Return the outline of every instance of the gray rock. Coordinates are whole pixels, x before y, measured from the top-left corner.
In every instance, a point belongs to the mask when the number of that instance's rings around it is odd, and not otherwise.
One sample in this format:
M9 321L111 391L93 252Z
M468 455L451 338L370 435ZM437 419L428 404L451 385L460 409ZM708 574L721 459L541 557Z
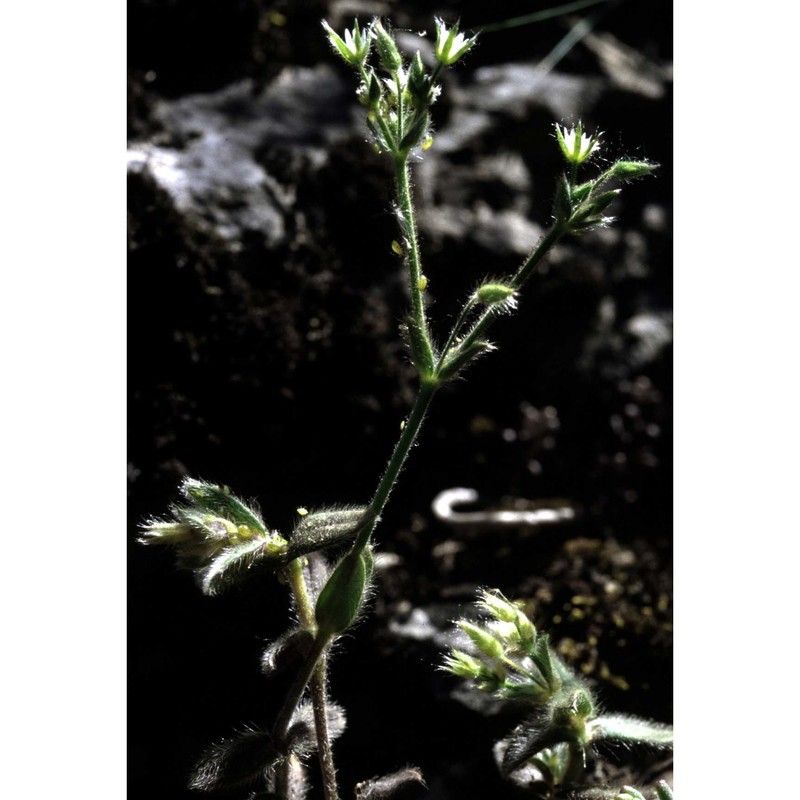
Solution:
M259 95L254 95L252 81L244 80L211 94L194 95L159 103L154 113L165 133L156 140L131 143L128 153L128 170L133 173L145 174L165 193L180 216L191 228L213 237L232 250L238 250L245 235L262 237L268 249L282 244L286 236L285 218L292 210L295 197L291 186L285 186L264 170L258 159L259 153L272 147L286 147L318 167L325 161L330 145L354 133L352 89L326 65L313 68L288 68Z

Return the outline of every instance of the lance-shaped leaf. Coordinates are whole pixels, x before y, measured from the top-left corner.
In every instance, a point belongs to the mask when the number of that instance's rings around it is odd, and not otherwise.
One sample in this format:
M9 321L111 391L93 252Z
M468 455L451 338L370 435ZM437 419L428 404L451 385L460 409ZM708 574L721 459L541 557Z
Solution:
M181 486L181 493L197 507L211 514L226 518L234 522L238 525L243 525L255 531L266 533L266 527L258 513L232 494L228 488L198 480L186 478Z
M355 621L364 599L368 581L367 564L372 558L366 559L361 552L351 552L342 559L336 567L318 597L315 609L315 616L320 635L332 636L343 632Z
M302 661L308 655L315 636L308 630L303 628L294 628L283 634L267 646L262 656L261 665L262 673L268 676L275 675L294 663Z
M531 659L543 677L548 686L553 690L557 689L560 683L555 677L553 665L551 659L551 653L549 643L549 634L543 633L536 639L531 652Z
M401 332L406 342L413 363L424 376L432 373L436 356L432 349L430 342L412 318L408 317L401 327Z
M405 795L406 790L412 790L420 785L425 786L421 770L410 766L385 776L377 777L358 783L355 788L356 800L398 800Z
M315 751L318 745L312 703L306 700L300 703L292 716L292 720L286 734L286 747L296 756L303 757ZM346 727L346 717L343 707L329 700L326 704L326 713L329 738L333 741L343 733Z
M607 744L642 745L662 749L670 749L673 744L673 726L624 715L603 715L589 722L587 731L593 744Z
M228 588L239 583L246 577L255 564L276 569L286 563L286 541L277 534L256 537L225 548L210 563L205 569L199 571L198 575L203 593L210 596L216 595Z
M314 551L350 542L356 536L368 506L335 506L308 513L299 520L290 538L288 552L289 560Z
M472 363L479 356L493 351L496 347L489 342L481 339L479 339L467 345L456 348L452 355L448 356L439 371L439 377L443 380L447 380L453 377L468 364Z
M547 748L541 751L529 760L529 763L536 767L550 784L556 786L562 784L569 764L569 750L567 744L561 744L551 748Z
M207 749L193 771L189 786L193 789L207 791L245 787L264 779L265 775L280 761L281 757L272 744L271 738L268 732L255 728L246 728L243 732L213 745Z
M540 716L517 727L508 738L508 745L502 760L501 769L503 774L507 776L545 749L551 749L562 743L571 741L573 737L569 731L557 726L543 725Z

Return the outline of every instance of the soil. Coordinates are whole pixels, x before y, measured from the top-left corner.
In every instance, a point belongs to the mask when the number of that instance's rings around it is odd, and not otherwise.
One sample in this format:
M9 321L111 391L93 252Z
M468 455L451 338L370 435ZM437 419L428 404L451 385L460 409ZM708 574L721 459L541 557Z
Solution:
M579 17L568 16L487 33L467 60L449 73L434 116L435 140L414 173L431 318L440 333L478 279L514 269L548 222L560 157L552 134L555 121L577 121L605 132L606 156L646 158L660 164L658 177L627 187L614 208L614 226L560 244L521 299L520 310L492 330L498 348L438 397L376 534L381 559L371 610L342 641L331 665L331 695L346 711L348 724L335 749L344 798L358 781L416 764L428 785L409 794L430 799L531 797L530 791L500 779L492 749L525 715L518 707L486 702L437 669L455 617L465 613L482 585L526 601L537 626L550 632L562 655L593 682L608 709L672 722L672 500L671 3L618 1L577 12L592 28L549 72L540 68ZM140 521L164 514L185 475L222 483L258 503L269 526L290 532L297 507L368 502L413 398L416 383L398 332L407 301L401 261L392 253L391 165L368 147L353 76L332 56L319 23L325 17L338 29L380 13L401 30L431 31L435 14L471 29L531 12L529 2L507 2L495 14L483 3L223 0L131 0L129 7L129 798L188 798L187 775L205 747L249 723L269 726L290 677L263 678L258 667L263 646L285 630L289 613L285 586L264 579L217 598L202 597L189 574L176 571L171 553L136 544ZM437 517L432 503L453 487L475 488L480 500L463 512L570 508L572 519L545 526L487 524ZM670 762L625 758L604 777L616 785L669 775ZM322 797L312 761L312 797Z

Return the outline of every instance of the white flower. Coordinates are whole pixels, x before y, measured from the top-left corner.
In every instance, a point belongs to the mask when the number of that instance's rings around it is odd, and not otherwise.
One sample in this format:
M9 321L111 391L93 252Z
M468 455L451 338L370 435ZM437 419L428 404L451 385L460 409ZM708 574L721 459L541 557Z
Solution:
M442 19L436 19L437 33L435 51L436 59L444 66L450 66L462 57L475 43L478 37L465 37L463 33L458 33L458 23L449 31Z
M587 160L599 147L599 134L593 137L586 136L582 129L581 122L574 128L570 129L556 125L556 136L560 147L567 161L577 165Z
M354 66L360 66L364 64L368 55L370 47L370 38L368 34L362 34L356 19L353 30L346 29L344 33L344 39L337 34L324 19L322 24L326 31L331 44L346 62Z

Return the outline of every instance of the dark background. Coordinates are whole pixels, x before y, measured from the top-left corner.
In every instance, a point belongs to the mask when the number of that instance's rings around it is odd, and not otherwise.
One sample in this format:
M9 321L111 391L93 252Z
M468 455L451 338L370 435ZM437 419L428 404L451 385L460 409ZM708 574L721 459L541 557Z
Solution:
M380 573L374 611L348 636L331 667L331 692L348 713L348 730L335 747L344 797L356 781L412 763L422 767L433 797L513 797L515 790L496 776L491 746L521 718L512 708L490 717L451 696L457 682L435 670L442 656L434 638L414 639L407 623L417 608L443 627L483 584L531 601L537 623L551 632L564 655L593 679L609 708L670 722L672 706L671 639L672 372L671 361L671 5L630 0L582 10L578 15L487 33L465 62L449 73L435 114L436 142L416 171L421 233L433 323L440 333L477 280L514 269L521 257L514 237L547 225L559 159L551 125L576 119L605 132L606 157L644 157L661 164L658 176L625 189L612 227L563 244L523 296L520 310L492 331L499 348L438 398L376 535L381 550L396 554L395 566ZM462 4L385 3L141 2L129 3L129 614L129 797L187 798L186 777L205 746L247 723L270 725L289 679L259 676L262 645L286 629L286 588L266 580L219 598L204 598L168 553L135 544L139 521L165 512L185 474L230 485L240 496L257 499L269 525L289 532L297 506L368 501L413 398L414 380L397 333L406 302L401 264L388 247L394 236L390 166L366 145L352 76L333 56L318 21L325 17L340 30L358 10L363 21L384 12L397 28L432 31L434 14L472 29L531 11L531 3ZM564 499L580 512L575 524L540 532L454 530L435 519L430 504L439 491L456 486L474 486L489 509ZM535 82L529 69L545 60L578 19L592 19L592 32ZM594 597L581 617L573 599Z

